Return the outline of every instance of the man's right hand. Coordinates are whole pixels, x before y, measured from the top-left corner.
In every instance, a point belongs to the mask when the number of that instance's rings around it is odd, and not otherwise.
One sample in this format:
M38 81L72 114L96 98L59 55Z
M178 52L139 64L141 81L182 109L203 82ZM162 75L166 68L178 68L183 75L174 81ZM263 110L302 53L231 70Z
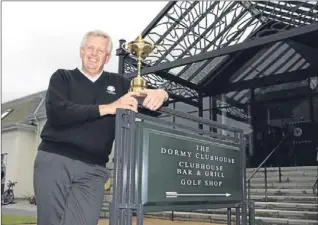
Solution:
M129 92L111 104L99 105L99 111L101 116L108 115L112 115L116 114L116 109L120 108L123 109L128 109L137 112L138 107L138 103L135 97L138 97L140 94L132 92Z

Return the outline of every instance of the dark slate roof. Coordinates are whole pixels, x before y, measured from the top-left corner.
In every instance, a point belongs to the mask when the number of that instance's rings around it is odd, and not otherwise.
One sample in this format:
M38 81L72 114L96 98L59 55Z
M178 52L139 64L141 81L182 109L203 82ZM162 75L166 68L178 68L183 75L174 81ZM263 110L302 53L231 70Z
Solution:
M29 119L33 117L40 104L42 100L45 96L45 91L41 91L41 92L36 93L17 99L7 102L2 104L2 110L1 114L8 110L12 109L12 110L7 116L2 119L2 128L9 127L19 124L28 124Z

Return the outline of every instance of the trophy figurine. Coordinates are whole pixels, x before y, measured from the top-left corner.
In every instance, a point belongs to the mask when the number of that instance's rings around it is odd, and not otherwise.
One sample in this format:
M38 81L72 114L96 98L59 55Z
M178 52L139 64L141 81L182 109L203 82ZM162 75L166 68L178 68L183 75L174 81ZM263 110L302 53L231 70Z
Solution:
M122 47L126 50L133 55L137 57L138 61L137 76L131 80L130 88L129 91L132 92L137 92L147 88L147 86L146 82L141 76L141 65L143 60L154 50L155 46L152 44L142 39L142 35L140 34L138 39L134 41L132 41L128 43L124 43ZM137 98L138 102L141 103L140 101L144 101L143 100L145 96L140 97L142 98Z

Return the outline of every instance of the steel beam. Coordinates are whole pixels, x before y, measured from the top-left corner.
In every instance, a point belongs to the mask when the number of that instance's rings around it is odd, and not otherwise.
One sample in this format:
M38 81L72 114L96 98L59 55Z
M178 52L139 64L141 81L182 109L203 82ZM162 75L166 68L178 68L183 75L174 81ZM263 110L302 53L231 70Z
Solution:
M316 77L317 75L318 67L316 66L317 67L312 67L305 69L298 70L279 74L274 74L258 78L247 80L240 81L228 84L222 90L222 91L215 92L214 90L209 90L207 89L208 94L213 95L214 95L236 91L258 87L265 87L279 84L299 81L307 79L312 77Z
M238 44L219 49L214 50L206 53L191 57L189 57L173 61L174 62L164 63L156 66L145 68L141 70L141 74L145 74L154 73L158 71L166 70L177 67L183 66L188 64L202 61L224 55L232 54L238 52L249 49L262 47L262 46L279 41L311 33L318 32L318 23L317 23L302 27L293 28L289 30L279 32L275 34L270 35L251 40ZM132 72L125 75L130 78L134 77L138 74L136 72Z

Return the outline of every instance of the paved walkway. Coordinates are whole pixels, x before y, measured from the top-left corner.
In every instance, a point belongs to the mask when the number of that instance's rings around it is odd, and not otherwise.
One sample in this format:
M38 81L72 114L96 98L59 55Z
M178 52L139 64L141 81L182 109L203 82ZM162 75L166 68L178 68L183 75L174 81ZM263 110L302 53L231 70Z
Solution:
M36 216L36 206L31 204L28 201L24 200L26 201L21 201L13 203L14 204L5 205L1 206L2 215L3 214L11 214L25 216Z
M144 221L143 225L222 225L220 224L210 223L196 222L178 221L173 221L158 219L151 219L145 218ZM109 224L108 220L100 220L98 224L99 225L109 225ZM133 225L136 225L136 221L134 218L133 223ZM31 225L29 224L20 224L23 225Z
M19 202L12 204L2 206L2 213L5 214L12 214L24 216L36 216L36 207L35 205L31 205L28 201L19 201ZM143 224L146 225L219 225L221 224L209 223L199 222L179 221L175 221L159 219L145 218ZM109 225L109 223L108 219L101 219L98 224L99 225ZM133 218L133 225L137 224L136 223L136 218Z

